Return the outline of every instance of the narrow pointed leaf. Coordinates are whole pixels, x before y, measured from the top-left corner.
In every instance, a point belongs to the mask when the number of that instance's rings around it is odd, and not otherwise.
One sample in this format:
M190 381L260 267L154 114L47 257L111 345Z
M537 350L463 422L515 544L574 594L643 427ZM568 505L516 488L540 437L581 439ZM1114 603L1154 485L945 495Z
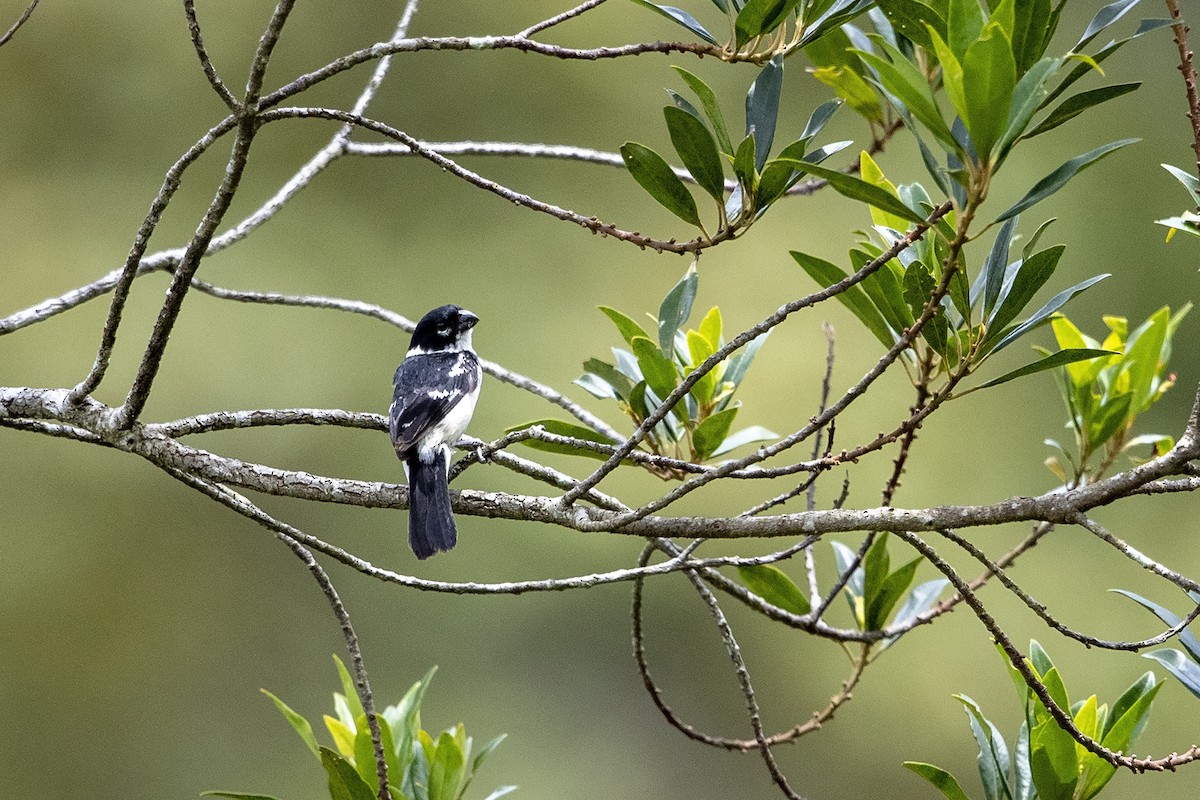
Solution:
M319 758L318 747L311 725L306 718L296 712L275 695L264 689L259 690L269 698L301 738L310 751Z
M1188 172L1168 164L1162 164L1160 165L1176 178L1185 188L1188 192L1196 206L1200 206L1200 180L1195 176Z
M1018 214L1055 193L1077 174L1106 156L1128 145L1140 141L1140 139L1123 139L1091 150L1068 161L1042 179L1019 201L999 216L996 221L1002 221Z
M749 444L767 441L774 441L780 438L778 434L762 426L749 426L737 432L727 436L711 455L711 457L718 457L739 447Z
M832 169L804 161L798 161L796 169L802 169L812 175L826 180L833 189L844 196L862 202L886 212L918 224L924 223L924 217L906 206L902 201L884 189L873 185L854 176Z
M1005 374L997 378L980 385L977 389L983 389L999 385L1024 376L1067 365L1072 363L1117 354L1113 351L1094 349L1069 349L1056 352L1046 357Z
M916 0L891 0L879 5L888 20L899 33L927 50L933 49L929 34L930 27L944 39L947 35L947 23L945 17L927 3Z
M669 359L673 356L675 336L690 316L698 289L698 274L693 264L685 274L666 295L659 308L658 331L659 344L662 354ZM637 353L636 344L632 339L630 343ZM654 381L649 381L652 388L656 390Z
M654 11L684 27L710 44L717 44L715 37L705 29L693 15L686 11L672 6L655 4L646 0L631 0L636 4Z
M1076 295L1112 275L1106 273L1095 276L1058 293L1041 308L1027 319L1004 334L994 346L990 348L991 352L996 352L1007 346L1030 330L1045 322Z
M1002 287L999 302L993 313L987 320L988 325L987 338L995 338L1022 312L1037 292L1051 277L1065 249L1064 245L1057 245L1037 253L1020 263L1011 279Z
M1033 117L1041 106L1048 93L1047 82L1061 67L1063 60L1055 58L1046 58L1038 61L1027 71L1017 84L1013 92L1011 108L1004 132L993 149L992 156L997 165L1004 160L1016 141L1022 137L1028 138L1035 134L1025 133Z
M536 426L541 426L549 433L609 445L614 444L604 436L588 428L552 418L536 420L506 429L506 434ZM539 451L589 457L600 460L607 460L607 454L567 444L530 439L519 442L523 445Z
M631 344L633 338L639 336L649 338L649 334L636 321L619 311L610 307L604 306L599 306L599 309L611 319L616 326L626 342Z
M850 310L885 347L891 347L894 341L894 337L883 316L861 287L853 285L836 295L837 299ZM822 259L797 251L791 251L792 256L806 273L822 287L827 288L849 277L840 267Z
M1120 594L1134 601L1151 612L1169 626L1173 627L1183 621L1181 617L1168 609L1138 594L1122 589L1114 589L1113 592ZM1184 629L1179 635L1179 640L1192 656L1192 658L1200 662L1200 639L1188 629Z
M926 780L940 791L947 800L970 800L957 781L950 773L929 763L906 761L903 766Z
M983 282L983 300L982 311L985 319L989 316L998 301L1008 263L1009 250L1018 219L1015 215L1006 221L998 233L981 272Z
M1060 103L1049 115L1024 137L1032 138L1055 128L1072 119L1090 108L1134 91L1140 87L1141 82L1133 82L1102 87L1078 93Z
M702 107L712 126L718 145L723 152L733 156L734 152L724 118L714 92L703 80L687 70L677 66L672 66L699 98Z
M328 775L328 784L331 800L375 800L375 796L369 786L348 761L328 748L320 747L320 754L321 762Z
M627 142L620 149L623 160L635 180L657 201L669 211L690 224L700 226L700 219L695 200L682 181L663 158L650 148L633 142Z
M697 457L701 461L707 460L725 440L727 436L738 411L740 407L733 405L706 418L697 426L692 435Z
M928 82L919 70L896 49L881 39L877 39L878 44L889 54L891 62L869 51L857 49L853 51L877 72L884 89L900 103L944 145L952 152L959 152L961 148L943 119L931 92Z
M1180 681L1188 691L1200 699L1200 665L1193 661L1189 660L1183 652L1172 648L1156 650L1142 655L1158 662Z
M1085 30L1081 38L1072 49L1078 51L1105 29L1113 24L1132 9L1140 0L1117 0L1099 9Z

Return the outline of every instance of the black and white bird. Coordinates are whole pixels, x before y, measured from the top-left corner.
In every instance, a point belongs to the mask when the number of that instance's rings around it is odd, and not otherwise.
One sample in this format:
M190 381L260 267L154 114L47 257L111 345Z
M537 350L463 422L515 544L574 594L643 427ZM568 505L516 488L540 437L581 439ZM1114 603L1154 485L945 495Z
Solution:
M409 481L409 543L416 557L423 560L435 553L453 548L456 542L456 530L449 499L448 474L453 444L462 436L474 412L481 384L480 364L472 346L472 330L479 320L478 316L455 305L445 305L428 312L416 325L406 356L395 372L393 397L389 414L390 435L397 455L403 462Z

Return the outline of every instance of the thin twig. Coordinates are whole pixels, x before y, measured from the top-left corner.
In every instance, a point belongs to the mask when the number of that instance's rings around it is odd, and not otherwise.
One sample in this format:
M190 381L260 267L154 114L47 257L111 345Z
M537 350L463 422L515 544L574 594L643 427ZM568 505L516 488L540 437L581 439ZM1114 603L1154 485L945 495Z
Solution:
M241 105L218 75L204 44L200 27L195 11L194 0L183 0L183 5L193 46L199 59L205 76L214 90L230 110L235 113L239 113Z
M1176 0L1165 0L1174 22L1172 26L1180 60L1179 69L1184 80L1188 106L1187 115L1191 123L1193 134L1192 148L1196 157L1197 174L1200 174L1200 96L1197 89L1197 78L1193 63L1193 55L1188 42L1189 27L1183 20Z
M32 0L19 17L0 38L0 46L7 44L21 27L27 22L38 5L40 0Z
M606 0L588 0L578 6L535 24L516 34L517 37L527 38L538 32L548 29L570 19L574 18L606 2Z

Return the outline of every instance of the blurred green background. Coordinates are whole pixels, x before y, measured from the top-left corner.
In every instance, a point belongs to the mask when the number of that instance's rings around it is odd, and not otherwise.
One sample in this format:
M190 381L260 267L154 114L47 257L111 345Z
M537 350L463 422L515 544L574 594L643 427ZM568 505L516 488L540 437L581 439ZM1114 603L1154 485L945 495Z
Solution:
M313 720L328 712L342 638L312 578L273 537L130 456L0 428L0 798L190 798L208 787L267 792L289 800L325 797L323 774L258 688L268 687ZM205 262L200 276L230 287L331 294L379 303L411 316L453 300L483 317L475 340L483 356L560 388L617 424L622 420L571 384L584 360L618 342L597 304L650 313L689 262L602 239L479 191L419 160L343 158L251 238ZM629 586L514 597L463 597L398 590L330 565L361 636L377 700L392 703L432 664L441 666L425 704L425 726L437 730L462 720L478 739L509 732L471 792L516 782L520 798L777 797L758 756L708 750L670 729L646 699L629 653ZM225 112L195 61L178 1L44 4L0 55L0 315L98 278L121 263L168 165ZM1153 220L1180 212L1187 196L1158 163L1192 164L1182 88L1168 31L1131 43L1085 85L1144 80L1141 90L1018 149L988 204L995 214L1065 159L1117 137L1143 137L1026 215L1025 227L1059 216L1047 239L1069 247L1047 295L1098 272L1115 273L1068 309L1079 326L1099 337L1102 313L1136 318L1198 297L1199 243L1183 238L1167 246ZM659 55L589 64L499 53L421 53L400 58L369 113L420 138L561 142L612 151L630 139L670 152L660 111L677 62L713 83L735 122L754 68ZM899 766L907 758L948 767L976 795L975 749L953 691L972 695L1011 738L1020 720L1008 679L981 626L965 609L913 634L882 657L831 724L776 754L794 787L811 798L933 797L933 790ZM306 406L383 411L407 337L378 322L325 311L243 306L197 295L188 299L145 416L160 421L212 410ZM953 403L922 429L897 505L985 502L1052 488L1042 438L1061 435L1064 415L1050 376L1037 376ZM303 529L396 570L447 580L507 580L588 573L631 564L641 545L628 537L580 535L542 526L461 518L459 549L419 565L405 547L406 515L264 498L263 507ZM720 304L734 333L813 288L786 253L799 248L839 262L867 219L855 205L827 192L778 207L744 238L704 255L698 306ZM1063 528L1026 558L1013 575L1066 622L1105 638L1141 638L1158 630L1145 612L1105 591L1123 586L1179 608L1180 597L1078 530ZM670 702L684 718L712 732L750 736L736 682L705 608L682 578L649 585L649 656ZM773 332L744 386L742 421L791 432L812 415L824 358L823 319L838 327L835 392L851 384L877 359L879 349L842 307L828 304ZM803 721L838 689L848 664L837 646L770 626L736 605L729 609L772 731ZM691 235L618 169L570 163L469 158L468 167L541 199L660 237ZM194 445L278 466L370 480L401 481L401 470L381 433L297 428L208 435ZM269 87L391 34L403 3L300 1L267 74ZM108 298L0 339L0 386L72 386L91 365ZM1064 669L1071 693L1110 701L1151 664L1131 654L1094 653L1059 639L995 587L983 597L1020 645L1036 635ZM1096 516L1143 551L1193 575L1200 550L1194 497L1129 500ZM263 130L229 221L251 212L336 130L330 123L292 121ZM424 2L412 35L509 34L567 7L561 0L472 3ZM239 87L271 2L199 2L208 48L229 85ZM614 0L546 39L582 46L678 37L679 28L624 0ZM101 401L120 403L168 280L154 274L137 281ZM184 243L221 178L227 141L192 168L151 243L151 252ZM1169 678L1138 751L1161 755L1196 742L1196 701ZM1200 319L1186 320L1174 353L1179 385L1138 430L1179 434L1196 385ZM838 420L843 447L896 425L910 401L899 373ZM470 432L484 439L554 410L515 388L488 382ZM828 91L789 60L778 141L790 141ZM1104 797L1195 796L1200 766L1172 775L1118 776ZM677 512L736 513L771 490L745 484L695 495ZM369 73L365 66L321 85L301 102L348 108ZM854 467L850 505L875 506L890 454ZM895 182L927 179L903 133L878 159ZM526 492L542 488L496 467L474 467L460 486ZM1100 4L1075 0L1052 49L1065 51ZM644 501L664 486L637 472L613 478L609 491ZM866 139L865 129L844 109L822 140ZM1020 527L970 533L996 555L1024 533ZM25 2L4 0L0 26L15 18ZM1133 16L1164 16L1165 8L1147 1ZM824 577L832 575L830 547L819 547ZM835 476L819 495L827 505L840 487ZM1011 351L993 376L1028 355ZM554 460L579 475L592 465ZM708 2L680 3L706 15Z

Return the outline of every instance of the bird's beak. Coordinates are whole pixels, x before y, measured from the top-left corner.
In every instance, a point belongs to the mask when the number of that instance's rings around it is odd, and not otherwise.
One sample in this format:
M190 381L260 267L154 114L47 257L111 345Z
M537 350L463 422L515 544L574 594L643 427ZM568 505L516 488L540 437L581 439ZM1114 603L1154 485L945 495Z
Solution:
M464 309L459 311L459 329L461 333L469 330L475 326L479 321L479 317L473 313Z

